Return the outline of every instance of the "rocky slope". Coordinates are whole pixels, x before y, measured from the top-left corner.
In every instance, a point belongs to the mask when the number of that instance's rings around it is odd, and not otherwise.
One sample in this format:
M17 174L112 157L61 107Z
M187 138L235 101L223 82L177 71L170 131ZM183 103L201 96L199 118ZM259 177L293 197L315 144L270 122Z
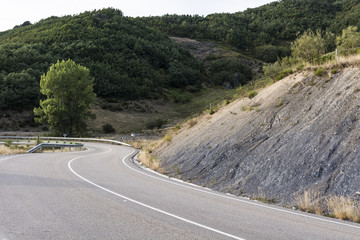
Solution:
M306 71L288 77L263 90L254 99L243 99L234 101L214 114L200 117L194 127L184 126L168 146L157 151L162 167L168 174L224 192L228 192L238 195L258 195L260 191L268 198L274 198L279 202L290 204L296 196L306 190L313 189L325 195L332 194L344 195L359 198L360 192L360 93L360 69L356 67L348 67L334 74L329 73L321 77L316 77L312 71Z

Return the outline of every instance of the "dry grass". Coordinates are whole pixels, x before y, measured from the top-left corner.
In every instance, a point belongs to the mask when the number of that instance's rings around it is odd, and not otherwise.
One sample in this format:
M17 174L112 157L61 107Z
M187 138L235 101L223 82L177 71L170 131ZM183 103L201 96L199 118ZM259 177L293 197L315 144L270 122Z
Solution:
M94 120L90 120L88 123L91 130L98 133L103 133L102 126L107 123L110 123L115 129L117 133L121 133L138 132L146 129L149 119L158 119L167 120L167 125L174 125L179 122L185 121L190 118L208 109L211 102L214 108L225 99L233 99L233 96L237 93L235 89L228 90L219 88L213 89L204 88L200 92L194 93L190 93L191 97L190 101L183 104L175 103L171 100L152 100L133 102L145 108L151 109L142 112L131 110L116 111L114 112L107 109L102 109L101 104L104 100L98 99L98 103L93 106L92 110L98 117Z
M298 197L297 200L298 206L300 210L311 213L315 213L321 215L325 213L329 216L343 220L347 220L355 222L360 223L360 203L352 201L351 199L343 196L332 196L322 197L319 192L311 191L304 191L303 195Z
M343 196L332 196L327 199L327 203L330 214L331 215L337 218L344 220L349 220L355 222L360 222L360 208L359 204L352 201L350 199Z
M298 206L300 210L311 213L315 213L320 215L324 213L325 209L322 199L319 192L309 191L304 191L304 193L303 195L298 197L297 200Z
M192 119L188 121L188 122L189 127L187 128L190 128L196 125L198 121L196 119Z
M258 193L252 197L251 198L252 200L256 200L264 203L270 204L274 204L276 203L276 199L274 198L270 198L266 197L266 195L264 191L259 187L258 188Z
M141 150L138 156L138 159L142 164L151 169L160 172L162 172L162 170L159 162L156 156L153 155L153 151L157 148L164 144L164 140L163 139L155 140L147 140L143 139L141 140L132 142L131 144L135 147Z
M308 64L305 69L312 70L316 70L317 68L332 69L341 69L347 66L352 65L359 65L360 63L360 54L356 54L358 55L343 56L339 56L338 61L332 60L326 63L319 65L314 65Z
M0 155L4 155L17 154L26 153L26 149L20 148L7 147L2 145L0 145Z

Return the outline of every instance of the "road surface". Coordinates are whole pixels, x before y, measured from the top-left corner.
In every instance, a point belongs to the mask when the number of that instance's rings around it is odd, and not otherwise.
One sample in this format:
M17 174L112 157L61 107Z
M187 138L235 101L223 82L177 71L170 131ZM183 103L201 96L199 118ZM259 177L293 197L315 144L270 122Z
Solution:
M240 239L251 240L274 239L278 240L331 239L360 239L360 225L328 218L307 214L218 193L199 187L174 180L143 169L132 162L130 157L135 153L134 149L122 146L92 143L85 143L88 150L79 152L30 154L11 156L0 156L0 240L29 239L152 239L156 240L167 239Z

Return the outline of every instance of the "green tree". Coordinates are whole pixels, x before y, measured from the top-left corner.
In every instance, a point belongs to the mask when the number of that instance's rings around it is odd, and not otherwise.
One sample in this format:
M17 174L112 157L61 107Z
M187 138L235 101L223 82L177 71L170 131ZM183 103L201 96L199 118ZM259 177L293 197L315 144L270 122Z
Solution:
M0 80L0 108L6 109L11 107L13 109L20 109L23 107L33 107L38 100L39 90L39 84L34 77L30 74L31 70L27 71L23 71L19 73L9 73L7 76ZM1 73L0 76L1 79Z
M75 135L83 135L86 131L86 119L95 117L90 110L91 103L94 101L96 96L93 91L93 79L90 75L89 70L85 67L76 64L74 61L70 60L64 61L64 60L52 65L47 73L41 76L40 85L42 94L47 96L45 100L40 100L40 107L34 109L34 114L40 117L35 119L38 123L49 124L50 128L55 131L56 134L61 134L65 133L69 136Z
M336 38L336 41L338 48L342 55L346 55L354 53L356 53L356 48L360 48L360 34L357 30L359 29L355 26L350 26L342 31L342 35Z
M319 57L325 53L325 41L322 37L320 31L318 30L314 33L313 31L309 30L305 32L291 44L292 55L296 58L298 57L299 58L306 62L314 63L315 62L319 62Z

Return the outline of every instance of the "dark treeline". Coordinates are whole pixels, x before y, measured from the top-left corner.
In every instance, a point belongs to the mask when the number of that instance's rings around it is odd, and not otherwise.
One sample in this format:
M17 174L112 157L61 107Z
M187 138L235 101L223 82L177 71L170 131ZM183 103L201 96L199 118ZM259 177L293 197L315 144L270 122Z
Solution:
M14 108L33 107L38 104L39 96L39 84L40 76L48 70L51 64L63 59L70 59L90 69L91 74L95 79L94 90L99 97L114 97L127 100L147 98L156 98L161 97L163 88L182 88L188 86L199 86L204 79L204 72L202 64L168 38L166 34L148 27L143 22L133 18L124 17L120 10L110 9L104 9L99 11L87 12L76 16L54 17L43 20L36 24L32 25L17 26L12 30L0 33L0 109Z
M286 56L290 54L290 43L296 39L298 35L309 29L313 31L318 30L329 31L335 34L340 34L341 30L351 25L360 27L360 0L281 0L256 8L233 14L214 14L204 17L196 15L165 15L161 17L147 17L142 19L145 23L171 35L176 36L187 37L202 40L214 40L234 47L260 60L267 62L274 62L280 57Z

